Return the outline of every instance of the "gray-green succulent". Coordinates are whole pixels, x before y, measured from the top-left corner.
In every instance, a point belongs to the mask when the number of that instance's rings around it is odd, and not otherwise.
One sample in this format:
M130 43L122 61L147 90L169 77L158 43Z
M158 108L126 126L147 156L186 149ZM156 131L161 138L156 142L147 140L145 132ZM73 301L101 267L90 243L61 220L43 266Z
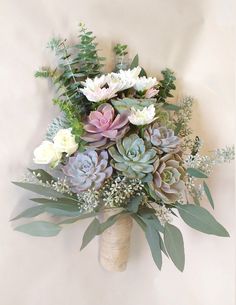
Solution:
M145 177L149 173L151 173L154 169L153 164L157 157L157 153L156 153L155 149L147 149L145 145L144 140L136 134L131 134L131 135L122 139L118 140L116 144L117 149L114 146L109 148L109 152L113 160L111 160L111 164L116 170L121 171L124 176L131 178L137 178L141 179Z
M170 202L174 202L178 200L185 189L185 185L184 181L186 172L181 156L178 154L167 154L158 160L154 164L155 169L153 176L153 181L149 183L149 185L160 199L167 203Z

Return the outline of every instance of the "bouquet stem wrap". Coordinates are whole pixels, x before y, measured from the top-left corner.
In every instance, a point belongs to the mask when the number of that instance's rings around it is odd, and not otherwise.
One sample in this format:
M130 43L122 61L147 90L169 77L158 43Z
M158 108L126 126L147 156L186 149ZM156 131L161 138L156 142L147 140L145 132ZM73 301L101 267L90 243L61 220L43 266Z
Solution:
M110 227L103 232L100 239L100 246L99 257L100 263L104 269L108 271L119 272L123 271L126 269L129 253L132 224L132 218L128 215L121 215L115 223L115 224ZM119 213L123 209L117 208L113 209L105 209L101 214L102 221L106 221L110 217L115 214Z

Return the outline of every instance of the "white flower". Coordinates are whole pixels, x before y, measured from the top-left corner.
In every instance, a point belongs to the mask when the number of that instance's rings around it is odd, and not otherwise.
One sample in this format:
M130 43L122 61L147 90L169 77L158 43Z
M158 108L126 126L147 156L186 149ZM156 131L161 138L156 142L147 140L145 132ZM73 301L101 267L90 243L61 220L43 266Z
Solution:
M103 75L99 77L95 77L94 79L86 79L86 81L81 84L85 87L79 90L87 97L87 99L93 102L98 102L108 100L116 96L117 92L125 90L129 88L133 87L136 82L141 69L140 67L135 67L137 68L126 70L121 70L117 73L111 73L107 75Z
M110 86L112 86L116 87L117 92L125 90L130 88L133 87L136 82L141 69L140 67L135 67L137 68L126 70L121 70L117 73L111 73L106 76L107 80L107 84Z
M135 84L134 87L137 91L142 92L147 90L153 87L158 83L156 78L154 77L155 78L149 77L148 78L144 76L142 77L141 77L137 79Z
M142 109L142 110L131 108L131 113L128 118L130 122L134 125L143 125L150 124L155 118L155 108L153 104L151 105Z
M99 77L95 77L94 79L87 78L84 82L81 82L82 85L88 89L92 91L94 91L98 88L99 88L103 87L106 83L106 77L107 76L103 75Z
M75 136L71 133L72 129L70 128L66 129L60 129L57 133L53 139L54 142L54 146L57 151L61 153L67 153L68 156L73 154L78 148L78 145L75 140Z
M90 101L94 102L98 102L110 99L114 96L115 98L117 91L118 93L117 86L112 85L114 86L103 87L107 84L107 79L105 75L100 76L102 77L96 77L93 79L86 79L86 81L81 83L86 87L80 90L87 98Z
M37 147L34 151L34 157L33 161L37 164L49 164L52 166L56 166L61 158L62 154L56 150L56 149L53 143L49 141L43 141L40 146Z

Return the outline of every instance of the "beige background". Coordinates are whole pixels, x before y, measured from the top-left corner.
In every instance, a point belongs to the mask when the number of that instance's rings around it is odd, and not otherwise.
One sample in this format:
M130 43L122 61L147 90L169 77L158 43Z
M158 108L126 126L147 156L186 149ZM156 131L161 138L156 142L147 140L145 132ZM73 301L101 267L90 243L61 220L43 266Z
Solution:
M1 107L0 130L1 134L0 167L1 171L0 254L0 305L145 305L235 305L235 212L233 188L234 171L232 165L217 168L209 183L212 188L216 204L215 217L231 231L232 238L226 239L203 235L180 223L185 238L186 256L186 267L183 274L176 270L170 261L165 260L162 273L156 269L141 231L135 226L133 231L130 261L126 272L119 274L113 274L103 271L97 261L97 241L93 241L83 252L79 253L81 238L87 222L83 222L67 227L58 237L46 239L30 237L13 231L8 219L26 205L29 194L11 185L9 181L22 175L25 168L31 165L32 151L42 140L47 125L56 112L50 101L52 94L46 81L35 80L32 75L38 66L48 63L50 58L48 51L44 47L52 35L75 38L78 21L84 21L96 34L105 55L110 56L112 47L116 42L129 43L131 56L139 52L142 65L155 75L163 68L168 67L176 71L179 81L180 91L195 96L197 100L193 122L196 132L206 140L206 151L232 143L234 139L234 75L232 65L234 60L233 27L233 0L148 0L144 1L126 0L117 1L97 0L0 0L0 65Z

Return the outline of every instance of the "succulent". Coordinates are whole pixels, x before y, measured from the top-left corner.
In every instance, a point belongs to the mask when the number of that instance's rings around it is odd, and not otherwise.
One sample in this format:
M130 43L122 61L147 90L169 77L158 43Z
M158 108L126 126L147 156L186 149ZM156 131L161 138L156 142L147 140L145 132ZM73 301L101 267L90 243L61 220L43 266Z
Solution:
M154 165L155 168L153 176L153 181L149 183L149 186L155 191L156 195L160 198L165 202L174 202L180 198L182 192L184 191L185 187L184 179L185 175L185 170L182 159L179 154L167 154L159 159L157 159Z
M116 144L117 149L113 146L109 148L109 152L111 156L114 160L111 161L112 166L117 170L122 172L123 175L130 178L137 178L141 179L145 177L147 173L151 173L154 169L153 163L156 159L156 151L153 149L147 149L145 145L144 140L139 137L139 136L135 134L131 134L130 136L118 140Z
M177 153L180 149L180 139L176 136L174 135L174 131L163 126L159 126L158 123L155 123L147 129L144 134L146 140L151 142L153 146L157 148L158 153Z
M115 116L115 111L113 107L109 104L106 103L99 106L96 111L92 111L89 115L86 124L83 126L86 132L81 138L87 142L89 142L89 146L96 148L104 148L109 146L110 142L114 141L124 136L124 134L129 130L128 123L128 113L124 112Z
M86 190L91 189L97 190L101 187L104 181L112 175L112 167L108 165L108 154L105 150L98 153L94 150L87 150L82 153L77 153L74 157L70 157L66 166L63 167L63 171L65 175L69 178L69 183L71 184L71 188L73 192L79 193Z

